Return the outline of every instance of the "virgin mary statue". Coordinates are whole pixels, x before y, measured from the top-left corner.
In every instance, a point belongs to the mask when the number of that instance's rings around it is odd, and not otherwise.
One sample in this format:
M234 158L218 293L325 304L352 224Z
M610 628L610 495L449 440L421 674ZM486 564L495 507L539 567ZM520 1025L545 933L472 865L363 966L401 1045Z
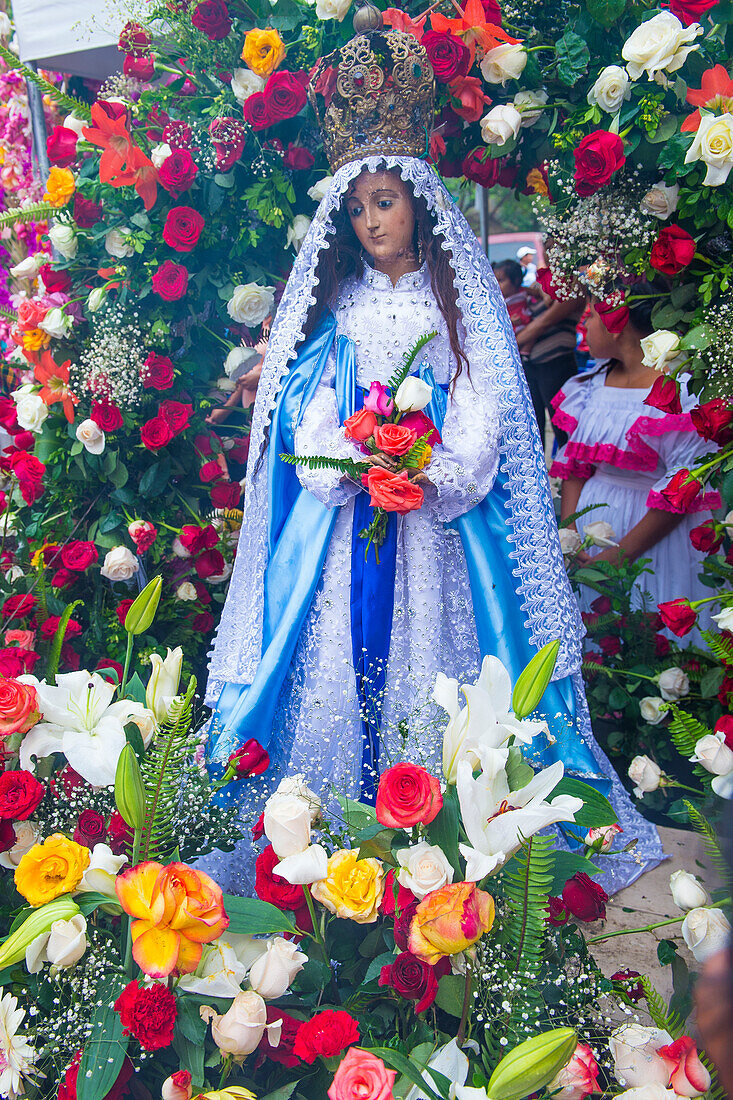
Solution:
M607 888L629 880L662 854L655 830L638 817L591 733L580 670L583 626L564 568L542 446L508 316L492 270L466 220L425 156L433 115L434 77L426 52L411 34L375 29L359 35L321 64L310 90L334 173L305 239L277 310L254 409L244 517L233 574L210 665L206 701L215 709L206 753L211 770L222 772L233 752L249 744L265 748L270 760L265 772L228 787L251 825L280 779L300 773L326 802L337 792L369 801L379 771L404 758L435 768L440 760L445 714L432 698L439 673L465 684L475 681L486 654L500 658L513 680L542 645L560 639L559 660L540 709L550 731L535 759L564 762L566 773L591 781L611 797L627 837L639 838L634 859L622 855L604 881ZM385 398L381 389L420 337L435 332L413 363L412 389L438 431L428 466L414 476L425 494L422 507L402 516L392 512L378 557L359 535L370 521L369 493L338 470L283 463L282 454L366 458L343 431L346 417ZM228 860L229 889L239 889L253 877L247 858Z

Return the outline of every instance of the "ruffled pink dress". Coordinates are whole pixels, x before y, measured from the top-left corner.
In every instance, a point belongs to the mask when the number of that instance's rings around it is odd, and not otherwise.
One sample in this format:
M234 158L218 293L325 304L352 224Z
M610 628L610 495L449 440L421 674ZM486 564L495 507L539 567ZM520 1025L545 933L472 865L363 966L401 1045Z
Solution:
M650 508L677 512L660 493L679 469L692 467L701 456L709 453L713 447L696 433L689 413L697 402L682 386L682 414L668 414L643 403L650 389L629 389L607 386L605 368L593 374L576 376L568 381L553 400L553 423L569 435L568 443L558 451L549 475L563 479L574 477L584 480L577 511L591 505L599 505L576 522L582 536L585 523L607 520L619 540L645 516ZM713 490L699 495L689 506L681 523L643 556L650 559L650 571L642 574L638 587L648 595L643 604L652 611L656 604L682 595L695 599L712 594L697 578L705 555L693 549L688 532L711 516L711 510L721 507L720 494ZM588 589L590 600L596 595Z

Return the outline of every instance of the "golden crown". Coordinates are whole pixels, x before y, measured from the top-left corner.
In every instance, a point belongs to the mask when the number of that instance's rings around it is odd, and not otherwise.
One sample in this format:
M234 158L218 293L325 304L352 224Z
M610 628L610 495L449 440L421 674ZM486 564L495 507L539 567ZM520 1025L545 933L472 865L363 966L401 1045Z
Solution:
M350 161L374 154L386 154L425 157L434 118L434 72L426 51L413 35L395 30L371 29L357 35L342 47L320 59L308 89L308 97L322 131L325 151L333 171ZM322 116L319 111L317 96L322 96L325 104Z

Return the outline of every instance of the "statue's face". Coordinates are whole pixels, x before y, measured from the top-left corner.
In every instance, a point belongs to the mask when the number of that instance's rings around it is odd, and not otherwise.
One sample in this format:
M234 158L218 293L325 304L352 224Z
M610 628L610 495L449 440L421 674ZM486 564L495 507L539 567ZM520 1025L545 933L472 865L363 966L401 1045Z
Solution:
M376 267L387 266L408 259L414 259L413 239L415 218L411 192L398 173L383 171L375 173L365 171L352 183L347 196L347 210L356 236L365 250L373 259Z

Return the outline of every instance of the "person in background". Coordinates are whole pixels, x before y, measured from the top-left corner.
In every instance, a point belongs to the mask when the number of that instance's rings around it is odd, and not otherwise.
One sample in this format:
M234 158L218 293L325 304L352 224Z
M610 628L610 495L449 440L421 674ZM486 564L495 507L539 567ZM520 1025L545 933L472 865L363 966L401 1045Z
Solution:
M254 362L236 381L235 388L224 403L217 408L213 409L206 419L206 423L213 427L229 420L235 410L241 408L245 410L250 409L254 404L258 384L269 339L271 318L267 318L263 324L260 339L252 350L258 354ZM236 425L243 426L244 420L241 416L235 419Z
M576 327L584 307L584 298L555 301L544 295L542 301L535 304L532 310L533 317L517 336L517 342L523 361L535 413L541 433L544 437L547 413L551 413L551 402L555 395L578 370L575 356L576 338ZM552 424L557 445L563 446L567 439L565 432L558 425Z
M530 296L528 292L522 285L523 271L519 263L513 260L493 262L492 267L495 274L508 311L515 335L519 334L532 319Z
M534 261L536 257L536 251L529 246L523 246L516 252L517 258L523 270L523 277L522 286L527 287L531 286L536 282L537 272L537 267Z

